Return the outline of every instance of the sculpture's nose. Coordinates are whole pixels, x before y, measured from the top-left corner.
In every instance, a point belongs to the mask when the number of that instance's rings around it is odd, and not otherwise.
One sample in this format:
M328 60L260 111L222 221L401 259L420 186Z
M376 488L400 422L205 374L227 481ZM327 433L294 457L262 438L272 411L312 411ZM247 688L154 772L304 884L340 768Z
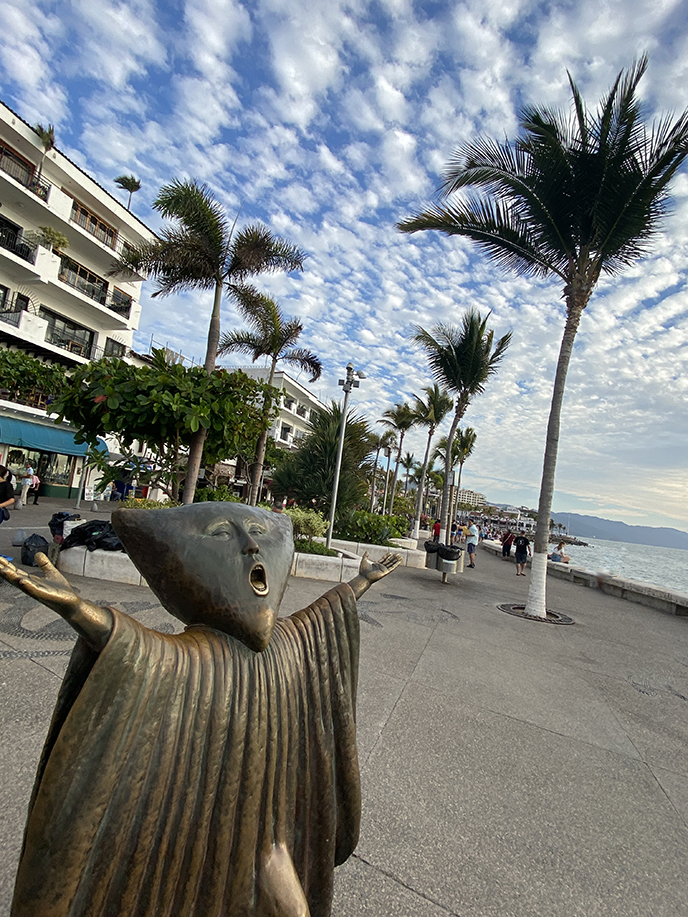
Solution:
M259 553L260 549L259 546L249 533L245 533L243 541L242 554L248 555L255 554Z

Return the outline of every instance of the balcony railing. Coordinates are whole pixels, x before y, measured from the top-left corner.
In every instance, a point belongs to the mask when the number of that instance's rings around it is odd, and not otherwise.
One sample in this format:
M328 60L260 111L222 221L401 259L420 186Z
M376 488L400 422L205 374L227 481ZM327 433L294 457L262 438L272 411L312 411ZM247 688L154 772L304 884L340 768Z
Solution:
M62 282L72 287L101 305L105 305L107 297L107 285L96 284L88 281L72 270L63 267L58 274L58 279Z
M127 320L130 316L132 303L132 297L117 290L113 290L108 294L106 304L109 309Z
M35 254L36 250L35 246L30 246L23 241L20 234L9 228L3 226L0 230L0 247L13 253L24 260L32 264L35 264Z
M39 315L39 307L25 296L16 292L0 306L0 320L18 328L20 324L22 312L26 311L34 315Z
M9 175L42 200L47 203L50 189L50 184L39 178L34 176L33 170L20 159L4 148L0 150L0 170Z

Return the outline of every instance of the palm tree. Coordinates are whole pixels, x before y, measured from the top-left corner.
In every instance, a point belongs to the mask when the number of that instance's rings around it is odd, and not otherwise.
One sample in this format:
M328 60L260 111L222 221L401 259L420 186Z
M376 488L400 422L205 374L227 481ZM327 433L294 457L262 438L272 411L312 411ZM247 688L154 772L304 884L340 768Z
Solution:
M36 179L37 184L41 180L44 163L47 153L55 147L55 132L53 124L48 124L47 128L39 123L32 128L38 136L43 146L43 153L39 165L38 173Z
M383 412L383 418L380 422L388 426L398 434L397 447L397 453L391 489L391 496L389 513L393 515L393 509L396 487L402 452L404 437L406 433L416 422L415 414L407 403L402 402ZM387 508L383 506L383 514Z
M494 343L494 330L487 330L488 314L483 318L478 311L470 309L464 316L460 327L440 323L430 333L418 325L413 339L426 350L432 374L437 382L456 395L453 417L445 449L445 471L442 502L440 540L446 540L449 517L449 494L452 451L456 430L474 395L481 393L488 378L495 374L511 340L511 331Z
M458 507L459 495L461 488L461 479L463 466L472 453L477 439L477 434L473 428L467 426L464 429L458 428L455 439L457 450L459 469L459 474L456 492L456 503Z
M538 518L550 519L565 381L575 336L584 310L602 274L616 276L645 253L667 210L669 184L688 153L688 109L675 120L665 116L646 128L635 91L648 66L645 55L625 72L621 71L596 111L589 111L569 73L573 107L570 117L554 108L527 106L520 116L521 133L516 140L500 142L483 137L459 147L447 168L441 201L399 225L401 231L436 230L473 239L495 263L524 276L557 278L562 287L567 314L556 371L546 439ZM547 525L537 527L527 613L545 618ZM466 188L477 189L478 196L446 200L447 196Z
M141 188L141 182L132 174L128 175L122 175L114 179L115 184L122 189L128 192L129 196L127 206L129 212L133 193L138 192Z
M221 338L218 350L218 356L237 351L249 354L254 363L262 356L270 356L270 367L267 383L272 386L278 361L282 361L309 372L311 383L320 378L322 371L322 365L318 357L311 351L295 346L303 331L303 324L297 319L287 320L273 299L250 288L245 288L236 292L235 297L239 311L252 330L226 332ZM251 472L251 485L249 505L256 506L258 499L268 433L268 418L271 400L267 397L264 405L265 431L259 436Z
M415 464L415 458L413 454L407 451L406 455L401 460L400 465L405 471L404 497L407 495L408 488L409 476Z
M265 272L301 270L306 256L298 248L275 236L264 226L251 225L235 233L236 220L230 224L223 210L206 185L193 180L175 180L162 188L152 206L164 217L174 222L161 230L155 240L124 251L112 274L143 272L159 283L154 296L164 296L191 289L214 290L214 296L204 366L208 373L214 371L220 335L220 310L223 291L235 298L245 290L247 277ZM206 432L201 425L190 446L183 502L192 503L200 468Z
M413 409L416 416L416 422L423 426L428 426L428 436L424 458L422 463L416 503L414 523L411 536L418 539L420 530L420 517L422 513L424 484L427 471L432 440L438 427L452 408L453 400L436 382L432 385L423 389L425 393L425 400L414 394L414 405Z
M287 495L296 499L304 506L317 509L327 515L330 508L343 409L341 403L332 402L330 406L313 414L310 421L311 431L300 443L295 452L287 454L276 470L273 482L273 490L279 496ZM349 410L345 426L344 447L340 474L337 504L337 518L343 518L365 499L369 466L366 460L370 453L370 431L366 419Z
M393 430L387 430L380 435L372 433L370 438L371 444L371 453L375 451L375 460L373 468L371 491L370 512L374 512L376 492L375 488L379 457L380 451L391 447L395 440L395 435Z

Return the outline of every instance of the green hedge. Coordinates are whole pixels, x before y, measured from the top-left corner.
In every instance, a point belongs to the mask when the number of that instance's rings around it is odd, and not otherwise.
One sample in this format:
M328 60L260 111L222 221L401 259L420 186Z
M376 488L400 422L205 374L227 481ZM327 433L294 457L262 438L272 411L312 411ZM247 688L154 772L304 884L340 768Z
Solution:
M408 528L408 521L405 516L391 515L382 516L362 510L357 510L340 520L335 537L345 540L388 546L391 538L403 537L406 533Z

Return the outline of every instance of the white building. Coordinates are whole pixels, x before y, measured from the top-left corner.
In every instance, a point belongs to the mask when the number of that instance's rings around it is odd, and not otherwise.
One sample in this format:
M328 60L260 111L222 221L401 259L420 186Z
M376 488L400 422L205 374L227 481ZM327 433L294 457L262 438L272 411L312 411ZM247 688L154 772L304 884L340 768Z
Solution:
M325 405L307 388L282 370L276 370L272 385L280 391L279 413L268 433L274 438L276 445L291 451L297 448L299 442L309 431L309 423L312 412L325 409ZM269 368L252 366L243 366L234 368L239 369L251 378L266 382L269 376Z
M484 494L478 493L470 490L460 489L457 494L457 504L467 504L474 507L479 507L485 505L485 498Z
M56 148L47 153L33 128L0 102L0 347L24 351L38 358L68 368L105 355L126 357L139 323L142 276L126 279L107 276L124 247L154 238L152 233L141 221ZM43 483L41 492L51 496L75 496L86 446L75 444L69 426L56 427L46 413L45 393L38 392L24 405L4 401L0 379L0 462L15 470L30 462ZM41 226L67 237L68 246L53 246L44 237L42 245L35 242Z

